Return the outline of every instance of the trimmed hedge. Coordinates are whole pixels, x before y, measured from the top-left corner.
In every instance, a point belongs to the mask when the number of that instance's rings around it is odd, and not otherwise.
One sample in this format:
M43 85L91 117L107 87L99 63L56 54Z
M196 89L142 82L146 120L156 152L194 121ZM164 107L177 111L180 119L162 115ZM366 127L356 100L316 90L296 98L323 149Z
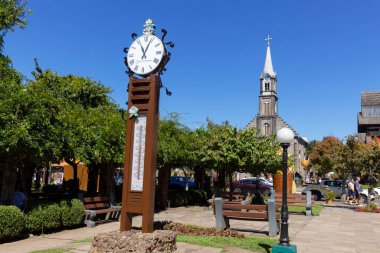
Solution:
M44 230L48 230L61 227L61 211L59 205L55 203L50 204L40 204L36 206L26 215L27 219L27 227L30 232L44 232Z
M50 202L41 202L37 201L33 203L33 205L28 213L24 214L20 209L15 206L0 206L0 241L6 240L20 235L22 231L26 229L28 232L35 233L44 233L44 231L60 228L76 226L82 224L84 216L84 207L82 202L76 198L71 200L63 200L58 203Z
M0 206L0 240L11 238L16 236L20 234L25 227L25 219L24 215L21 211L21 210L14 206Z
M65 200L61 201L59 205L60 205L61 215L62 226L65 227L75 226L81 224L83 220L84 214L84 209L85 211L83 204L80 200L76 199L72 199L74 200Z

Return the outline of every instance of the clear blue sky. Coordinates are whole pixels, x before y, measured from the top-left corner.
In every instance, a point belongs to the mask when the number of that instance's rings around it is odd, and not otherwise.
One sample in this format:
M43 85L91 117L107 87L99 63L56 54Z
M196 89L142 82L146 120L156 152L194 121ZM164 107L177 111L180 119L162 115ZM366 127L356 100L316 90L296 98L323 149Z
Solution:
M167 38L175 43L171 61L167 66L168 70L163 77L163 82L174 93L170 98L161 92L161 116L171 112L181 113L183 122L191 128L195 128L205 123L207 117L218 123L227 120L233 125L243 128L258 113L259 77L264 65L266 46L264 39L268 33L272 36L271 47L273 64L278 77L279 114L295 129L310 140L332 135L342 138L357 131L357 114L360 110L360 95L362 91L380 90L380 1L332 0L287 0L255 1L251 0L217 1L206 0L198 1L169 1L29 0L28 7L34 12L28 16L29 22L28 28L7 34L5 52L14 60L14 67L31 79L30 73L34 68L33 58L37 57L42 68L49 68L63 75L69 73L89 77L111 87L113 91L112 96L119 105L125 107L128 78L123 61L124 54L122 49L132 43L131 32L141 33L146 18L153 18L159 30L166 28L169 32Z

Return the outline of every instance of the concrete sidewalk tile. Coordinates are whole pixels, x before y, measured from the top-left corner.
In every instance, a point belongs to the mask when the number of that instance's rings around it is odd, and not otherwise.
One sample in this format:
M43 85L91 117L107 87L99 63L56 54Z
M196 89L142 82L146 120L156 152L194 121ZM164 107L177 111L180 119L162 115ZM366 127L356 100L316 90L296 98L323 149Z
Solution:
M371 246L367 247L357 247L357 251L355 252L360 253L380 253L380 247L379 247L375 245L374 244L371 248Z
M353 246L353 249L356 245L356 243L353 239L353 241L347 240L338 240L340 241L335 240L333 243L334 246L348 247L352 248Z
M197 245L190 244L186 243L177 242L177 250L173 252L178 253L215 253L219 253L221 252L221 248L204 247Z

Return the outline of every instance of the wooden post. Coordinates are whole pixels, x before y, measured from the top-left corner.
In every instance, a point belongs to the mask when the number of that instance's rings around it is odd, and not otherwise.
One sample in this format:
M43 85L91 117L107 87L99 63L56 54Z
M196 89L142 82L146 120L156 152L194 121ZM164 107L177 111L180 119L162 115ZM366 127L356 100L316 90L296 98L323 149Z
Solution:
M159 77L155 75L151 75L147 78L139 79L132 76L129 83L129 89L128 108L134 106L138 108L138 117L135 116L127 119L126 148L124 166L124 179L123 184L122 207L120 230L123 231L132 229L132 214L142 214L142 233L148 233L153 232L154 210L155 182L157 151L159 100L159 92L160 86ZM137 132L138 131L145 134L145 146L140 148L140 152L137 157L133 157L135 141L134 136L139 136ZM147 121L143 133L141 129L136 130L135 125L140 118ZM137 187L132 183L137 181L142 184ZM143 167L143 175L140 176L140 168ZM135 171L138 166L138 172Z

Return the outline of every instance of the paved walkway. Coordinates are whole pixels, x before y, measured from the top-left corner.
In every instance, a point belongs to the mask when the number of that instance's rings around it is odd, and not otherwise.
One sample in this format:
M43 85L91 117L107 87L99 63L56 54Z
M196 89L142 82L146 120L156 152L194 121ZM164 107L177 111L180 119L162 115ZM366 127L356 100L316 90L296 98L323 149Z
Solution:
M339 206L335 207L325 207L320 216L308 217L301 215L291 215L289 221L289 232L291 243L297 245L298 253L327 253L331 252L338 253L380 253L380 214L362 213L356 213L351 209L346 206ZM0 244L0 252L25 253L35 250L54 248L73 248L71 252L79 253L88 252L90 246L90 242L74 243L76 241L90 238L99 233L113 231L119 228L119 222L98 225L94 228L81 228L72 230L68 230L43 236L37 236L15 242ZM190 224L212 227L215 225L215 219L211 209L199 207L181 207L179 208L173 208L155 215L155 220L170 220ZM244 253L249 251L237 249L218 249L182 243L177 243L178 250L175 253L229 253ZM267 225L263 222L236 221L232 219L231 227L248 234L254 234L260 236L267 236L261 231L267 231ZM136 216L133 221L133 226L141 226L141 216Z

